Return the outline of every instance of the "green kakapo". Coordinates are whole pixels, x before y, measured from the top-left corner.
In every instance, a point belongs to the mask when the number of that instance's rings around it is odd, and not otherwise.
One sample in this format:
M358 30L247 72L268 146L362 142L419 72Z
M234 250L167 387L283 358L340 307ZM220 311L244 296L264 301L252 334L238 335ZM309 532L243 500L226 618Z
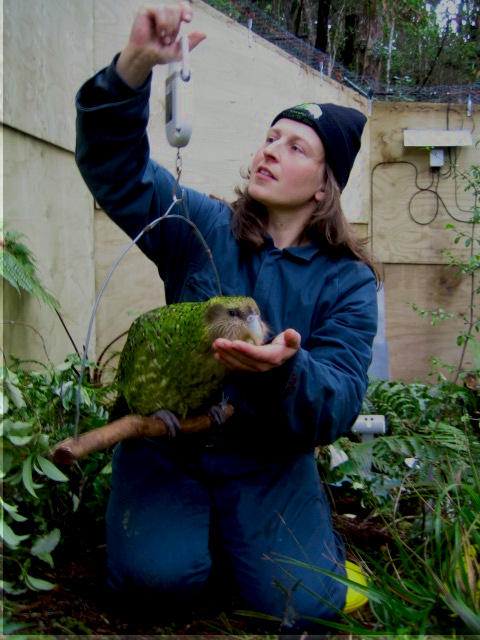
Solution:
M213 358L212 344L216 337L262 344L267 330L260 317L258 306L252 298L239 297L216 297L204 302L188 302L172 304L152 310L141 315L133 322L120 357L117 373L118 395L124 398L131 413L150 415L162 409L170 411L184 418L188 411L198 409L207 403L210 397L221 391L228 370Z

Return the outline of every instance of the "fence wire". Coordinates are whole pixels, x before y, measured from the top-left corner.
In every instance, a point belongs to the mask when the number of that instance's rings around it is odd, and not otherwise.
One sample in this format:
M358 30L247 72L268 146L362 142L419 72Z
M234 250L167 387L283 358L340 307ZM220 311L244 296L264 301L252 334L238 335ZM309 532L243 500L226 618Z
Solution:
M252 32L270 42L298 60L340 83L351 88L369 99L378 101L460 103L467 105L480 103L480 81L466 85L419 86L379 82L372 78L363 77L348 69L305 41L286 30L277 20L256 6L249 0L204 0L209 4L245 26Z

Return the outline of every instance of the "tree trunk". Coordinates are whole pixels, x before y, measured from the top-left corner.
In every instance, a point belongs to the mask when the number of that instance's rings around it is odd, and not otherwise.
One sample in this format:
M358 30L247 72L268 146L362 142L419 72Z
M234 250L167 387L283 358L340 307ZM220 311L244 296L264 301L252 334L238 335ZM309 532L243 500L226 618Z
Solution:
M328 45L327 52L329 56L328 61L328 75L331 76L337 54L338 49L341 49L343 45L344 21L346 6L345 0L343 0L336 8L334 15L330 16L329 20L331 27L328 31Z
M369 17L367 29L367 39L362 74L363 78L367 77L372 78L375 82L380 80L382 60L378 53L378 44L382 44L383 38L383 20L376 4L372 9L372 13Z
M307 30L306 39L310 45L314 45L316 32L314 22L313 15L313 11L312 7L311 0L303 0L304 12Z
M331 4L331 0L319 0L318 4L316 38L314 47L326 53L328 46L328 22Z
M356 47L358 27L358 14L354 13L345 14L344 29L345 38L344 41L343 52L341 56L342 61L345 66L350 67L354 61L356 52Z
M446 41L448 37L450 26L451 21L449 18L444 29L444 33L441 41L434 58L431 62L430 67L425 76L420 86L423 87L425 86L433 72L434 69L439 59L443 49Z
M281 0L273 0L272 6L272 10L274 17L277 22L280 22L281 18L281 14L280 10Z
M292 17L292 0L285 0L284 5L285 24L285 28L290 32L294 33L294 29Z
M386 0L384 0L383 3L384 16L390 29L389 37L387 59L386 78L387 92L390 85L391 79L391 69L393 46L394 42L395 30L395 15L390 15L389 8L387 4Z
M297 37L300 37L300 31L302 14L303 6L303 0L300 0L297 4L292 15L293 31Z

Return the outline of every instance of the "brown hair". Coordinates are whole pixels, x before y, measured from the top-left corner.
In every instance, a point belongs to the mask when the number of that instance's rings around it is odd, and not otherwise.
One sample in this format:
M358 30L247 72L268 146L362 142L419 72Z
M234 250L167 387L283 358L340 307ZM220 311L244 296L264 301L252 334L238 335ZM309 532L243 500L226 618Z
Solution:
M379 286L382 279L381 273L379 268L366 246L368 239L360 239L354 233L351 225L344 215L341 204L341 191L328 164L326 166L325 196L318 206L305 229L305 236L316 243L326 244L338 254L345 253L351 255L368 266L372 270ZM248 193L248 187L241 189L237 187L236 192L239 198L230 205L233 213L231 224L233 236L240 242L259 249L264 243L268 220L268 213L266 207L252 198Z

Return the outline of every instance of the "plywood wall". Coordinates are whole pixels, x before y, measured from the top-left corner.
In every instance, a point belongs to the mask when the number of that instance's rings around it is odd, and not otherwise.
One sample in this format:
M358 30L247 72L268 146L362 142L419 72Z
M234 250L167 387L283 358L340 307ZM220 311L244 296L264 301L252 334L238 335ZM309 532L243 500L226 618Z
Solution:
M471 248L465 247L465 242L453 243L457 233L446 228L447 223L455 225L461 233L470 233L471 228L467 221L471 218L474 196L472 191L465 191L466 183L458 176L474 164L480 164L479 141L480 108L476 105L472 115L467 117L466 104L375 103L371 120L371 234L374 254L385 266L386 334L390 349L391 377L399 380L426 379L431 367L431 358L435 357L450 363L457 363L461 354L456 342L457 333L465 329L462 321L451 321L432 327L429 318L419 318L408 303L416 303L421 309L432 310L442 308L451 313L464 314L469 313L471 280L464 276L457 277L443 266L446 262L441 250L448 249L460 260L468 258ZM461 129L471 132L473 146L446 149L445 166L438 169L430 169L429 152L426 148L404 147L404 129L422 129L426 130ZM471 364L471 358L467 356L466 365Z
M38 274L42 282L61 304L63 317L76 344L82 348L94 299L95 261L93 251L93 218L90 214L92 199L78 178L72 153L4 126L4 194L6 227L25 233L24 242L32 249L37 259ZM45 349L51 362L62 362L66 354L73 352L73 347L57 316L47 307L25 295L20 295L6 284L3 290L3 309L4 319L22 324L5 324L3 328L4 350L21 358L45 360Z
M4 0L5 66L5 93L3 121L5 125L5 220L11 227L25 232L37 257L40 274L47 287L60 299L65 320L79 348L83 345L95 297L114 261L129 241L95 205L74 164L75 122L74 96L83 81L110 62L127 40L134 15L142 3L134 0ZM428 375L430 354L451 359L456 357L456 327L446 325L433 331L426 320L419 322L406 303L413 302L424 308L441 305L461 310L468 304L468 283L451 284L450 276L445 280L439 249L448 245L450 238L444 228L452 212L461 223L468 218L469 198L445 170L435 174L429 170L426 150L403 147L403 128L468 128L478 142L478 107L469 120L464 105L393 104L374 102L354 171L343 198L346 213L361 235L371 235L375 254L385 264L386 334L389 341L391 377L407 380ZM208 38L192 54L194 94L192 141L183 152L183 184L229 199L272 119L281 109L304 101L335 102L368 112L365 98L319 74L255 35L248 39L247 29L200 1L196 0L193 29L206 31ZM99 305L89 354L94 357L130 325L133 314L164 303L162 286L154 266L135 248L123 259L112 278ZM22 299L5 289L4 318L29 324L42 335L49 357L56 362L72 349L55 316L39 304ZM149 131L153 156L174 171L176 154L166 141L164 130L164 69L155 70ZM33 330L19 324L5 327L6 348L21 356L45 359L43 345ZM477 150L464 147L456 159L463 168L476 159Z
M432 326L430 317L422 317L412 307L412 303L424 310L434 310L443 309L449 313L464 314L468 311L468 304L470 289L470 279L465 277L456 277L452 270L440 265L396 264L387 264L385 270L386 336L388 340L390 360L390 378L397 380L407 381L437 379L428 375L432 372L439 372L449 377L450 373L443 365L458 364L461 354L461 349L456 343L456 336L467 328L463 319L449 319ZM468 350L464 364L466 368L472 366L472 354ZM434 359L440 362L435 364Z
M478 144L480 137L478 122L479 112L478 105L472 116L468 118L465 104L387 103L377 103L374 108L371 120L371 145L370 150L372 189L371 215L373 220L373 246L375 253L382 262L398 264L442 264L440 250L451 244L451 233L445 229L447 223L455 223L462 230L469 228L465 223L472 215L473 193L464 191L465 183L455 175L474 163L479 164ZM433 169L429 167L429 152L426 148L406 147L403 143L403 133L405 129L448 129L465 129L472 134L472 146L447 148L444 167ZM459 246L454 248L459 256L469 254Z
M93 67L93 40L92 0L3 0L4 36L4 123L36 138L73 151L75 142L73 133L75 118L73 100L76 89Z
M4 171L4 222L5 226L25 233L25 241L35 254L40 278L60 302L64 319L78 348L82 349L94 298L95 262L93 251L93 202L78 173L73 159L75 114L73 96L80 81L92 71L92 7L92 3L78 0L9 0L3 3L4 35L3 165ZM19 357L46 361L43 339L50 361L60 362L74 350L56 315L45 306L17 293L6 285L3 290L4 338L4 350Z

